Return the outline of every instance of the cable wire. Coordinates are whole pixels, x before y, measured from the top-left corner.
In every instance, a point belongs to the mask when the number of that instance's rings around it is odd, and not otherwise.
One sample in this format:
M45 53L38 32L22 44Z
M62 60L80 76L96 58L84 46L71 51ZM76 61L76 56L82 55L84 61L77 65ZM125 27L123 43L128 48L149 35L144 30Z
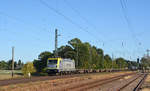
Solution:
M139 43L142 43L140 42L139 41L136 36L136 35L132 26L132 24L129 18L128 19L127 11L126 7L127 8L126 2L127 4L127 0L119 0L120 2L122 11L125 19L127 23L128 28L131 33L133 39L136 47L138 51L140 49L138 47Z
M84 28L79 25L79 24L75 22L70 18L59 11L52 7L43 0L40 0L41 5L42 4L54 12L61 16L66 20L81 30L88 33L91 37L91 34L93 38L97 38L97 36L92 33L88 31ZM101 41L103 42L102 39ZM99 41L100 41L100 40L99 39Z

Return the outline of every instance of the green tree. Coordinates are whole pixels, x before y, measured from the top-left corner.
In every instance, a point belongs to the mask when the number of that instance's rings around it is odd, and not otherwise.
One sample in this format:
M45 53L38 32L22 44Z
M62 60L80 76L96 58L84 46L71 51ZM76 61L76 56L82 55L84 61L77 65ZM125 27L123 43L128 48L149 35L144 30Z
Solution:
M21 66L22 64L22 63L20 59L19 58L18 65Z
M19 70L23 67L23 63L19 58L16 69Z
M81 44L82 44L81 40L77 38L75 38L69 41L68 42L69 46L70 44L72 48L73 47L75 49L77 49L80 43Z
M73 49L75 55L74 56L76 67L79 68L82 66L82 63L80 59L81 59L80 56L81 52L80 54L81 49L80 51L82 43L80 39L76 38L75 38L69 41L68 42L69 46Z
M112 66L112 59L111 58L108 54L104 56L104 68L106 69L110 69Z
M104 54L103 56L103 51L102 49L98 49L94 46L92 46L87 42L83 43L80 39L76 38L73 39L68 42L68 43L75 53L75 61L77 66L77 62L78 60L78 68L91 69L97 69L102 68L103 64L103 60ZM78 59L77 60L77 55L78 55Z
M86 69L90 69L92 66L89 65L92 63L92 51L89 43L88 42L84 42L86 43L79 44L79 49L78 47L79 53L79 61L78 59L79 63L79 67L82 68ZM90 55L91 55L91 56L90 57Z
M8 67L7 61L6 63L3 59L1 62L0 60L0 70L6 70Z
M126 61L128 68L129 69L133 69L134 66L134 68L137 67L138 69L138 63L134 61L130 61L128 60Z
M58 49L58 53L59 57L64 58L68 58L75 59L75 55L76 53L75 52L70 46L66 45L67 46L62 46L59 48Z
M10 70L12 69L12 60L10 60L6 63L8 64L7 69ZM14 61L14 68L15 70L17 66L17 62L15 61Z
M113 63L113 69L118 69L119 67L117 63L116 64L116 60L113 60L112 65Z
M96 69L100 66L97 65L99 65L98 61L99 63L98 54L95 46L93 46L90 48L91 52L90 56L92 57L92 61L90 65L91 65L92 69Z
M150 58L148 57L144 57L141 59L141 63L142 69L148 69L150 66Z
M108 69L112 68L112 64L113 64L113 68L123 68L127 67L127 63L126 63L125 59L121 58L117 58L117 59L112 61L111 57L107 54L104 56L104 51L102 49L95 47L97 46L92 46L91 44L87 42L83 42L79 39L77 38L75 38L68 41L68 45L62 46L59 48L58 49L58 56L62 58L70 58L75 60L76 68L83 69L101 69L103 68ZM34 60L34 62L33 62L38 72L40 72L45 68L47 63L47 59L50 57L54 57L54 54L53 56L54 50L53 52L53 53L52 53L45 51L47 52L43 52L38 56L38 60Z
M28 62L23 66L22 70L22 74L23 72L24 76L29 76L30 78L30 74L37 71L36 70L34 67L33 63L32 62Z
M127 67L127 64L124 58L117 58L116 61L116 63L120 69L125 69L123 68Z
M98 56L98 69L101 69L105 67L103 67L104 63L103 65L104 59L104 53L102 49L98 48L99 49L96 49Z
M11 70L12 68L12 60L10 60L6 63L8 64L8 68L6 69Z
M34 59L33 63L35 68L37 72L41 72L42 70L42 65L41 67L42 62L40 60Z
M42 72L43 70L47 65L47 59L53 57L54 55L50 52L46 51L39 54L41 55L38 56L38 60L34 60L33 62L35 67L37 71L38 72Z

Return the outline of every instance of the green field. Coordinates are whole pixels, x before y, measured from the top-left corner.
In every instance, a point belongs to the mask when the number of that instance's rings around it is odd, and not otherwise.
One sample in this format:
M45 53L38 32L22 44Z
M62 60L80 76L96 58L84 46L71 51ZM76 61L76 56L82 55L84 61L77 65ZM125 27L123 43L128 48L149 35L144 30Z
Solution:
M0 70L0 80L11 79L12 78L11 74L11 70ZM21 70L14 70L14 78L23 77L22 74Z
M0 70L0 74L11 74L12 71L10 70ZM22 73L21 70L14 70L14 73L17 74L21 74Z

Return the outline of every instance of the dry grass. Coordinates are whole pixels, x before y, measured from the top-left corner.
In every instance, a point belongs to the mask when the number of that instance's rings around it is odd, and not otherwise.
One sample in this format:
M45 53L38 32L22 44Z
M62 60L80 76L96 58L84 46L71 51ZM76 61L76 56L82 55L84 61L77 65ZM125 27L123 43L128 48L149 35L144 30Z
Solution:
M149 88L146 88L142 89L142 91L150 91L150 89Z
M10 78L12 78L11 74L0 74L0 80L12 79ZM18 75L15 74L13 78L19 78L24 76Z
M54 91L61 90L63 88L67 88L67 87L72 85L73 84L77 84L81 82L92 80L97 79L102 79L107 77L111 77L127 73L130 73L128 72L119 72L115 73L101 74L91 74L79 77L67 78L62 79L50 80L45 81L33 82L23 84L19 84L15 85L5 86L1 87L0 91Z
M148 75L145 81L146 82L150 82L150 75Z

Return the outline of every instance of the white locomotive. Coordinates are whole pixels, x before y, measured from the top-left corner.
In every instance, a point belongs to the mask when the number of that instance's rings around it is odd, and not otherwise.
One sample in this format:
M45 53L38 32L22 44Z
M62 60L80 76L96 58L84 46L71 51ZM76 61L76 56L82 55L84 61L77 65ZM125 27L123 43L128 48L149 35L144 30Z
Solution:
M75 66L75 61L70 59L55 58L48 58L47 63L47 73L51 74L52 73L62 73L60 74L68 73L72 73L76 71Z

